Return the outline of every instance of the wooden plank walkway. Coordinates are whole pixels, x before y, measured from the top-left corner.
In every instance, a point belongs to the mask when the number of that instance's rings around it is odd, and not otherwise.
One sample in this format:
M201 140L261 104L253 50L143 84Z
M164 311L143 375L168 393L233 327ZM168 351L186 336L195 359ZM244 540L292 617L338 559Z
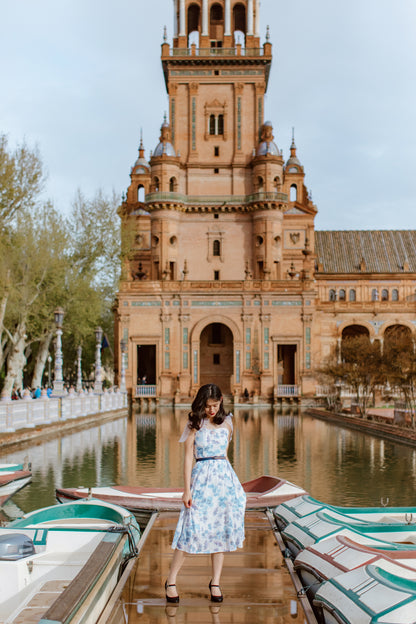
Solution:
M230 624L304 624L306 619L267 515L261 512L246 512L246 539L243 549L226 555L221 585L224 595L224 602L219 605L210 602L208 586L210 578L210 555L195 555L187 557L178 578L179 605L166 605L163 586L169 567L173 551L170 546L178 517L176 513L163 513L158 516L141 551L139 558L109 619L107 624Z

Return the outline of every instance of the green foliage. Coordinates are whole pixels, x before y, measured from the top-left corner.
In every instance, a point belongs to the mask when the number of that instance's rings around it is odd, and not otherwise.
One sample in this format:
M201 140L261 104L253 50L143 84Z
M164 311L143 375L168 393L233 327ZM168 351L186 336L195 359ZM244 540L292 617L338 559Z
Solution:
M59 306L65 310L63 333L64 371L71 379L74 375L77 346L83 346L83 367L89 374L95 360L95 340L94 329L101 324L112 345L112 302L117 288L121 263L119 220L117 213L118 202L115 195L107 199L100 190L92 199L86 199L78 190L69 218L65 218L55 210L50 203L40 204L39 197L44 182L43 167L37 150L30 150L25 144L10 152L5 136L0 136L0 378L7 388L11 385L10 376L20 377L18 369L27 358L25 381L30 384L30 374L39 364L39 357L43 368L47 352L48 338L55 331L53 311ZM112 349L104 349L102 361L112 368ZM47 350L39 348L43 342Z
M28 209L34 206L38 196L44 187L45 177L41 160L37 149L32 150L24 143L16 148L14 152L9 151L7 137L0 134L0 220L3 225L8 222L23 208Z
M383 382L383 370L381 364L382 360L379 342L371 343L369 337L364 335L343 339L340 355L336 351L319 371L320 375L332 381L335 387L348 386L354 390L360 413L363 417L366 413L369 397L374 391L377 385Z

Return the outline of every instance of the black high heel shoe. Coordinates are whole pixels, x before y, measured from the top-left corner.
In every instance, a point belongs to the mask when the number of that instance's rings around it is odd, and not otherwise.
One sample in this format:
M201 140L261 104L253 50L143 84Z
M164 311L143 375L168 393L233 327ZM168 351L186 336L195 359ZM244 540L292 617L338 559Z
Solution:
M209 586L211 597L211 602L219 603L223 602L223 597L222 592L219 596L215 595L212 594L212 589L210 588L216 587L220 588L220 586L218 585L214 585L213 586L212 581L210 581Z
M165 583L166 599L167 602L172 603L179 603L179 595L173 596L168 596L167 591L168 587L176 587L176 584L172 584L168 585L166 579Z

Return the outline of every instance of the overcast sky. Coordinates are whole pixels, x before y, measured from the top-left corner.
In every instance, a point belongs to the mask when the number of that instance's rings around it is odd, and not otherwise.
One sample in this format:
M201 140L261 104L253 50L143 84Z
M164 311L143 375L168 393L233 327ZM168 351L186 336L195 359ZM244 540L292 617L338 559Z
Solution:
M317 229L416 229L415 179L416 175L416 0L298 0L294 3L280 0L261 0L261 30L262 44L269 23L274 56L264 116L273 122L276 142L288 158L293 125L299 157L305 168L306 183L319 210L315 225ZM24 139L31 145L38 145L49 174L47 193L59 210L66 212L78 187L89 197L97 190L124 192L128 185L130 168L136 157L142 127L147 158L158 142L159 131L168 102L160 62L160 48L165 23L170 43L173 35L173 1L165 0L0 0L0 133L6 133L12 146Z

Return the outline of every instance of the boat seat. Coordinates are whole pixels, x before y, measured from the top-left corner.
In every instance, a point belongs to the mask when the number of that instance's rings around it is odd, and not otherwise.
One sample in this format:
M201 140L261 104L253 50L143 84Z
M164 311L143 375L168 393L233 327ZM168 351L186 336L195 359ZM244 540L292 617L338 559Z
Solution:
M48 581L41 586L37 593L32 596L30 600L16 615L12 621L15 624L31 624L40 620L45 612L70 583L68 580L51 580L53 581Z
M77 528L75 527L84 528L88 527L95 528L107 528L111 526L115 526L117 524L112 521L104 519L86 518L69 518L65 519L57 519L43 522L36 525L36 527L41 528L47 527L50 528L56 527L63 528Z

